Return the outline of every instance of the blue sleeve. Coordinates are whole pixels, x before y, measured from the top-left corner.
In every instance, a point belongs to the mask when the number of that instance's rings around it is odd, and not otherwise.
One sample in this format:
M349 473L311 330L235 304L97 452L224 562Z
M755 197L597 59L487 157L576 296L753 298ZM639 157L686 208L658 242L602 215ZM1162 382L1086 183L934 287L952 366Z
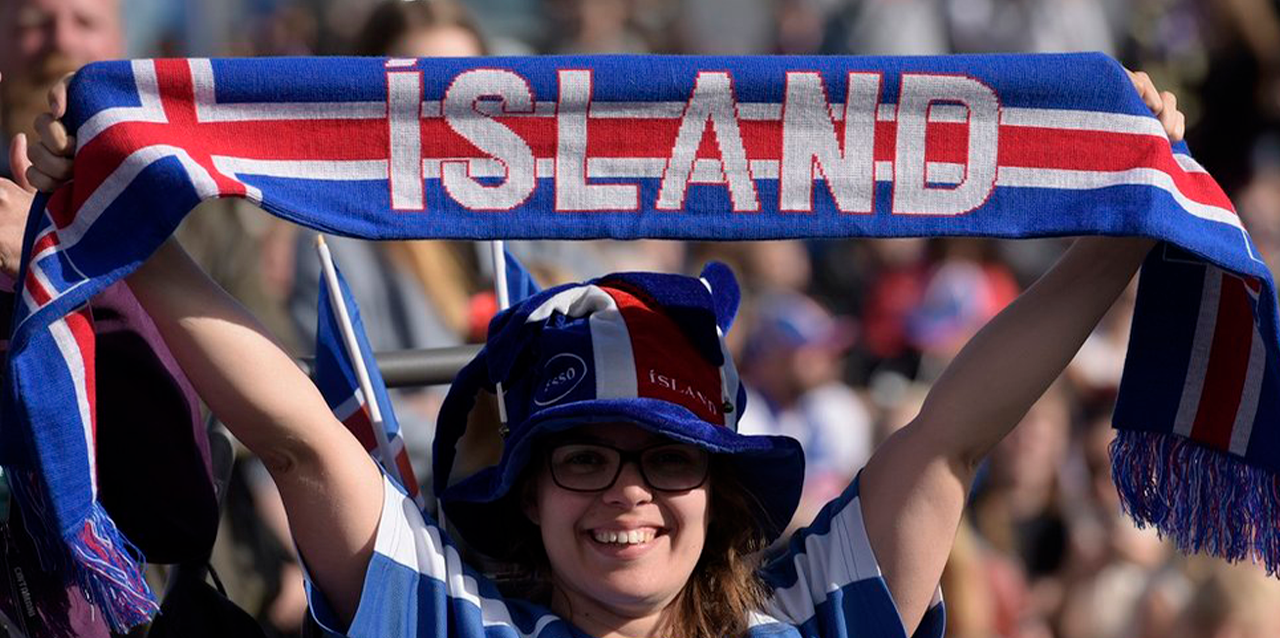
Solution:
M565 624L544 608L521 600L505 601L491 582L463 563L457 549L433 520L421 512L412 499L384 475L384 501L373 554L365 576L360 603L350 626L344 630L324 597L307 577L307 595L313 616L326 635L359 638L526 638L540 634L542 638L563 637Z
M795 625L804 638L860 638L907 637L900 615L885 582L867 537L858 492L859 483L857 478L839 497L826 505L811 525L796 532L790 541L787 552L767 565L761 575L773 592L764 613L778 622ZM944 635L945 613L940 590L912 638L940 638Z

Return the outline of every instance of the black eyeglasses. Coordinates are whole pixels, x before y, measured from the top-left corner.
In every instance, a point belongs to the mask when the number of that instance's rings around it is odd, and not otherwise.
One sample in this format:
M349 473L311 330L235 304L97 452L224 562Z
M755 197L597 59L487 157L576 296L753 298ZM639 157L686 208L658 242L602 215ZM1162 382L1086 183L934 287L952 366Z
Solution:
M620 476L623 465L631 460L635 462L647 486L658 491L677 492L695 489L705 482L709 473L710 454L705 450L693 445L677 443L663 443L635 450L623 450L606 444L566 442L550 448L547 458L553 481L563 489L580 492L602 491L611 488Z

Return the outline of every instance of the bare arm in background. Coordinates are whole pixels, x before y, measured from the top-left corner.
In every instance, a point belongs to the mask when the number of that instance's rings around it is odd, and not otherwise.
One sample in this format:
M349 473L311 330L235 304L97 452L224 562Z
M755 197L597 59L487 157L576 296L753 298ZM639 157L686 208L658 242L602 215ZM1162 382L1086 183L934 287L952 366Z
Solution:
M860 495L869 539L909 634L915 630L929 606L947 560L977 465L1016 425L1065 368L1095 326L1130 281L1154 242L1143 238L1084 237L1078 240L1054 267L973 337L930 390L919 415L885 442L871 458L861 475ZM1135 85L1172 139L1181 139L1185 125L1172 93L1159 94L1145 74L1131 74Z
M379 470L360 444L332 414L316 387L249 312L205 275L172 238L126 280L203 400L236 437L262 459L280 491L295 542L313 579L343 622L350 622L358 605L381 511L382 481ZM49 192L72 178L74 142L58 119L66 108L66 80L50 91L52 110L36 119L40 143L31 145L28 153L34 165L27 173L32 185ZM0 242L0 256L22 240L19 221L16 239L6 232ZM11 274L18 264L5 259L2 266ZM9 220L0 220L0 229L7 228Z

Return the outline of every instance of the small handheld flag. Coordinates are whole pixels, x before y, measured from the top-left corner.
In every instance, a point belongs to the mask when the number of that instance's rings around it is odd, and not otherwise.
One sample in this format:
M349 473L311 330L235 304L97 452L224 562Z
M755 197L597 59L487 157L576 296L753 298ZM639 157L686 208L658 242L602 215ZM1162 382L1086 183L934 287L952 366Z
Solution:
M506 296L506 305L500 305L500 310L506 308L512 303L517 303L542 291L542 289L527 268L506 248L500 239L494 242L501 250L505 276L502 286ZM503 298L499 297L501 304Z
M424 504L386 388L378 369L361 320L358 308L321 235L317 240L317 250L321 259L323 284L320 288L314 380L332 411L361 442L368 451L420 506ZM341 299L341 303L334 303L333 299Z

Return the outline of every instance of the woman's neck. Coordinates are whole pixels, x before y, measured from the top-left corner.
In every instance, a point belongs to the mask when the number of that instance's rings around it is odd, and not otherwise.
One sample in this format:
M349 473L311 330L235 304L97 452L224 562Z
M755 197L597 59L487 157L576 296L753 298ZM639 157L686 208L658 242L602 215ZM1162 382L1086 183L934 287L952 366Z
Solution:
M638 604L634 606L615 605L556 585L552 591L551 608L558 616L570 622L581 631L595 638L655 638L673 601L668 600L657 604Z

